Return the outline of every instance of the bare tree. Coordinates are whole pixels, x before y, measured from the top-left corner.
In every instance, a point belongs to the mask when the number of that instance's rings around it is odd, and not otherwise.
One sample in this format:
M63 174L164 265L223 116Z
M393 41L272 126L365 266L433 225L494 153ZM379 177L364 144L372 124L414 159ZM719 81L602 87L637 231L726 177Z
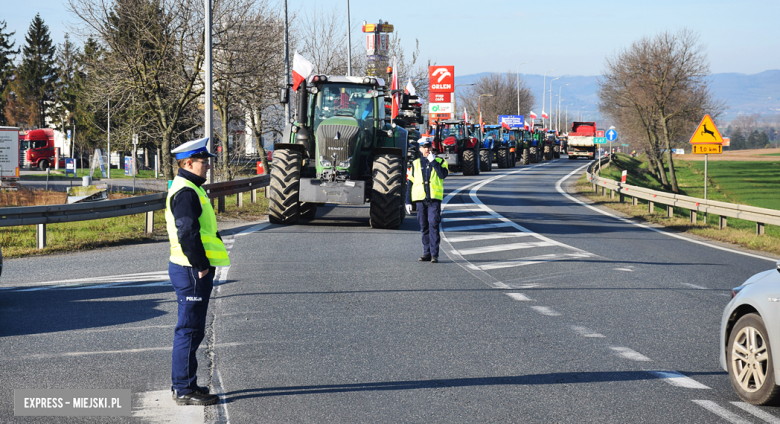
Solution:
M473 86L466 87L459 93L457 98L460 110L455 113L460 113L465 108L469 115L476 117L481 108L484 124L498 124L498 115L512 115L517 113L518 105L518 94L517 73L491 73L480 77L475 81ZM524 80L521 76L519 87L520 108L521 114L529 111L535 100L534 96L526 85ZM488 94L492 96L483 96L481 102L479 96L483 94Z
M68 0L69 8L83 23L82 33L92 34L107 48L106 59L102 64L117 85L112 88L116 96L122 98L126 103L131 93L136 94L154 118L159 134L163 160L163 171L166 178L172 179L172 163L170 153L172 142L192 127L182 124L203 90L196 85L204 62L203 11L202 3L191 0L119 0L113 4L102 0Z
M628 126L641 126L645 131L650 152L655 159L663 185L670 185L673 192L679 192L671 149L687 137L704 114L708 113L715 118L721 114L724 107L722 103L714 100L708 86L706 78L709 74L709 67L704 46L700 44L698 35L684 28L676 33L664 32L650 38L642 38L606 62L607 71L599 81L600 87L599 94L601 111L617 121L633 121ZM667 183L661 151L665 151L665 158L669 171L669 179Z

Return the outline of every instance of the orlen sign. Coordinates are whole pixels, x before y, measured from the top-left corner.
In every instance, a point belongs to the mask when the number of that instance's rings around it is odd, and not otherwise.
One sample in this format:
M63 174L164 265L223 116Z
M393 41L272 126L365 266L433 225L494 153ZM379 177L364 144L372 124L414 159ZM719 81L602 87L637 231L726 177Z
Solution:
M433 93L438 92L447 92L449 93L454 92L454 66L429 66L429 92Z
M452 99L452 93L431 93L430 96L430 102L435 103L451 103Z

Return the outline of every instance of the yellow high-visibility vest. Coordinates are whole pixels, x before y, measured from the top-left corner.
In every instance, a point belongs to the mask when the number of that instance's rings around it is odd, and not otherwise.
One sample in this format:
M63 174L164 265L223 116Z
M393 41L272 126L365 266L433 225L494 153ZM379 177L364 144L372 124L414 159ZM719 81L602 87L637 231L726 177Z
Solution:
M417 158L412 165L413 171L409 179L413 183L412 188L411 197L413 202L418 201L425 200L425 184L421 166L421 159ZM443 179L439 177L435 170L431 170L430 178L428 183L430 192L431 199L443 200ZM448 169L447 162L440 158L435 158L434 160L439 162L443 168Z
M171 202L176 193L185 188L192 188L197 194L203 211L198 219L200 226L200 236L208 259L211 266L229 266L230 262L227 251L223 243L217 236L217 224L215 214L205 190L183 177L176 176L168 192L165 215L169 239L171 244L170 253L170 261L181 266L192 266L183 251L179 242L175 220L173 214Z

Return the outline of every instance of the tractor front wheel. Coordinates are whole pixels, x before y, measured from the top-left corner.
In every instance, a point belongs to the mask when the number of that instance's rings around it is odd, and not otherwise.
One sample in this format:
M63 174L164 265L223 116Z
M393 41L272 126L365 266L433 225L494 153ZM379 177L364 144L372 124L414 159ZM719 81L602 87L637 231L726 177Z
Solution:
M480 151L480 170L484 172L490 171L492 167L491 151L486 149Z
M469 149L463 152L463 160L462 169L463 175L478 175L479 169L477 162L477 157L474 151Z
M296 224L300 218L299 199L300 179L302 160L301 152L283 149L274 151L274 165L271 170L271 179L269 187L269 222L276 224Z
M400 156L389 154L382 154L374 158L372 175L373 179L370 207L370 224L372 228L391 229L397 229L401 224L405 215L404 203L403 199L405 176L403 162Z
M506 148L500 148L498 151L497 161L498 167L503 169L508 167L508 149Z

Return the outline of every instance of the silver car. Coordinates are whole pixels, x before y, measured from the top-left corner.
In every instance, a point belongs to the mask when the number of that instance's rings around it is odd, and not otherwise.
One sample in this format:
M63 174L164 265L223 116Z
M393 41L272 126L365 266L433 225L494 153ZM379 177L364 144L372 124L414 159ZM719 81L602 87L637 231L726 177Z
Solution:
M740 398L749 403L757 405L776 405L780 403L780 369L775 369L775 363L780 364L780 260L774 270L769 270L753 275L740 286L732 289L732 300L727 304L722 316L720 336L720 363L722 368L728 372L731 383Z

